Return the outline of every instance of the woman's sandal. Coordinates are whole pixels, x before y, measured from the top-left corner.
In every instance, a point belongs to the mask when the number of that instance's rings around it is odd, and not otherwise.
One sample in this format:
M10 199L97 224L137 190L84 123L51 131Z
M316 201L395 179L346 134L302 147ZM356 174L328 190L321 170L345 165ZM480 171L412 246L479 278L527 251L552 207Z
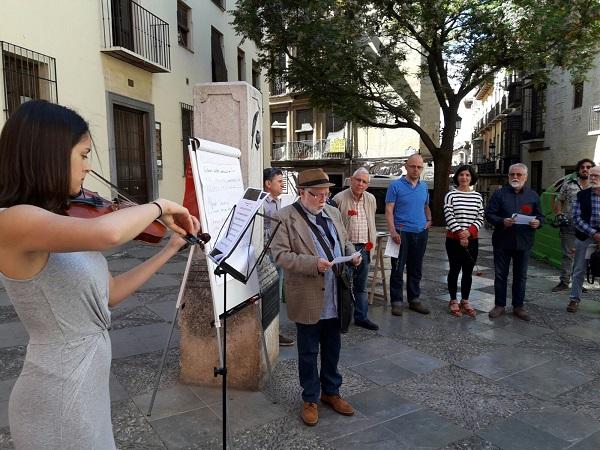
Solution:
M457 317L461 317L462 315L461 309L459 305L457 300L450 300L449 305L448 303L449 308L449 312L453 315Z
M460 311L470 317L475 317L476 315L476 310L470 306L468 300L461 300L460 305Z

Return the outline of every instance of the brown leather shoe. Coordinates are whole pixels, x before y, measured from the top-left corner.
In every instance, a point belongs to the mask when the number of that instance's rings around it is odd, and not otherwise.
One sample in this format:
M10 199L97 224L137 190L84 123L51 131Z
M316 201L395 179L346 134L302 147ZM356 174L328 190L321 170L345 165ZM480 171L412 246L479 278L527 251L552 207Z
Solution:
M574 313L576 313L578 308L579 303L573 300L571 300L568 305L566 309L567 309L567 312Z
M421 314L430 314L430 310L421 302L417 301L415 302L410 302L409 305L409 309L410 309Z
M531 318L525 308L521 306L519 307L514 307L513 310L513 315L514 315L520 319L525 321L529 321L532 319Z
M403 310L403 304L401 303L392 303L391 314L395 316L402 316Z
M354 413L353 407L346 401L342 399L339 395L328 395L322 392L321 397L321 401L331 406L334 410L340 414L344 415L349 416L353 415Z
M491 310L489 311L488 315L490 319L494 319L498 318L503 315L504 315L505 312L505 308L501 306L496 306Z
M305 401L303 405L303 409L301 413L301 417L304 423L309 426L313 426L317 424L318 420L318 404L313 402L307 402Z

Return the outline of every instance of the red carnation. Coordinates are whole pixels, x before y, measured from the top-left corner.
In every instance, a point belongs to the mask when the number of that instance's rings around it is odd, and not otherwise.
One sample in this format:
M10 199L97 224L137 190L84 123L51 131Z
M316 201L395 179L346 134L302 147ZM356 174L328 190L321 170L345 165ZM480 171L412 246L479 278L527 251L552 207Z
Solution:
M521 213L528 215L532 215L531 214L533 210L532 205L528 204L524 204L526 205L522 205L520 208Z
M371 243L370 241L365 244L365 249L366 251L370 251L372 250L374 246L372 242Z
M359 213L355 210L351 209L349 210L348 211L348 216L357 216L358 214Z

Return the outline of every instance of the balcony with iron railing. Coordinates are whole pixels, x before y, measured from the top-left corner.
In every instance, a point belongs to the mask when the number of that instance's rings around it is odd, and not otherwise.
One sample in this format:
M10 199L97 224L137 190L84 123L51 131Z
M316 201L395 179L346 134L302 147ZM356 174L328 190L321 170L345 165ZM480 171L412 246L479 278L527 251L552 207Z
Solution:
M329 139L313 141L312 140L272 143L272 151L271 160L276 161L320 160L334 159L336 160L348 158L351 152L351 140L343 138L338 138L334 139Z
M276 78L270 81L270 95L273 96L282 95L288 93L288 89L286 84L283 78L279 77Z
M169 24L135 2L131 0L101 0L102 11L103 41L104 48L100 51L153 73L159 73L170 72L171 68L170 53Z

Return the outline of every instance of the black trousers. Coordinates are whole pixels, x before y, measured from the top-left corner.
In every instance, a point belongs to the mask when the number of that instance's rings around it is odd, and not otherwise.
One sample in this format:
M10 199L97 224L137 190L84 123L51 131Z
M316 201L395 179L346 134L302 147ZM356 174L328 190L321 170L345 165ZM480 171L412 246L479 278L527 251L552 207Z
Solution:
M465 300L469 298L472 282L472 274L478 255L478 239L469 240L468 247L463 247L458 240L452 239L447 237L445 244L449 262L450 269L447 278L447 283L451 301L457 298L457 286L459 273L462 271L461 286L461 297Z

